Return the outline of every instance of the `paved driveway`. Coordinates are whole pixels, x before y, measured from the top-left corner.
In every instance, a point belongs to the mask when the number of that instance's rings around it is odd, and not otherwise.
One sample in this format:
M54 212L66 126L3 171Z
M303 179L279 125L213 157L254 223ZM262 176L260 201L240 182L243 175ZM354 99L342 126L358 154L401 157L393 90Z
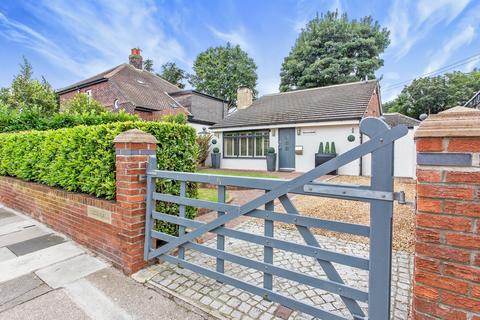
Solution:
M106 262L90 254L87 250L60 234L56 233L37 222L0 206L0 319L10 320L43 319L49 320L64 319L203 319L199 315L188 311L181 306L150 289L140 284L113 268Z

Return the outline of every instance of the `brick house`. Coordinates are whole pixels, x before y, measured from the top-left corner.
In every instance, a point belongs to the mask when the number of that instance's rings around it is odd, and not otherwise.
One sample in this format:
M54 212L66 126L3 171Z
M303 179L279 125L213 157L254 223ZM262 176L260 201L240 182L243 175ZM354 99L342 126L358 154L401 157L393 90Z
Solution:
M129 57L129 64L122 64L66 87L57 90L61 103L71 98L78 93L85 93L100 102L113 112L123 110L129 113L136 114L147 120L156 120L167 114L183 113L187 115L189 124L199 130L203 127L207 127L221 121L227 113L228 104L224 100L192 90L183 90L153 73L143 69L143 60L139 49L133 48Z

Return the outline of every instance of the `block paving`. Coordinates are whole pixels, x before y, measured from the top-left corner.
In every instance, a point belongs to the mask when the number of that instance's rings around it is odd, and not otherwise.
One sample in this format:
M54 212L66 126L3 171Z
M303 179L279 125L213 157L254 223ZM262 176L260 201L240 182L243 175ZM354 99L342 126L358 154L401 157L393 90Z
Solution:
M215 310L224 317L235 319L279 319L275 314L278 304L229 285L220 283L191 271L173 265L165 262L161 262L144 271L157 286L164 287L189 301L193 301L208 309ZM392 319L409 319L413 265L413 255L406 252L394 251L392 256ZM339 296L328 292L274 276L273 289L277 292L342 316L352 318ZM325 274L318 263L312 258L281 250L274 249L274 265L316 277L326 279ZM348 242L322 236L316 236L322 248L351 255L368 258L368 246L362 243ZM263 262L263 246L227 237L225 241L226 251ZM333 263L337 270L348 285L364 290L368 290L368 273L369 272ZM264 273L225 261L225 273L247 282L261 287ZM187 260L209 268L215 270L215 258L187 249L185 256ZM275 238L286 240L296 243L303 243L303 240L296 230L291 230L275 228ZM263 226L248 220L235 229L256 234L263 234ZM312 319L314 317L294 310L288 319ZM203 244L212 247L217 246L214 237ZM360 305L368 315L367 304L359 302Z

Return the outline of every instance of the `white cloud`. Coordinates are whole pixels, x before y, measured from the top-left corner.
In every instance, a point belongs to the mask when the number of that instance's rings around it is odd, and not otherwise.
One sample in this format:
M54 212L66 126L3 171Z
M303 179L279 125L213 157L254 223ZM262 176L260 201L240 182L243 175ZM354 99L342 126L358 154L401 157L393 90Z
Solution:
M259 93L259 97L267 94L278 93L279 91L280 78L278 77L273 77L271 78L262 78L257 87Z
M465 45L471 43L475 36L475 28L472 26L467 26L462 32L458 33L455 37L451 38L445 43L440 51L434 55L432 59L424 71L425 73L429 73L445 65L455 50Z
M448 24L460 15L471 0L422 0L418 1L406 0L394 0L390 8L386 23L386 27L391 31L391 44L388 50L398 59L408 54L414 45L429 35L436 25L441 23Z
M480 66L480 60L476 59L478 60L475 60L471 61L464 66L463 71L464 72L471 72L471 71L479 66Z
M120 63L127 61L127 57L132 47L139 46L143 51L144 57L152 58L157 66L167 61L174 60L188 63L189 61L182 46L174 39L166 36L163 31L164 27L157 18L157 14L160 9L152 2L148 0L136 0L134 4L127 0L104 0L95 2L77 1L74 6L71 1L63 0L52 2L46 2L40 5L35 2L22 2L31 15L43 23L51 30L61 29L61 34L66 34L68 41L62 42L64 38L56 38L55 32L34 31L32 26L7 18L3 14L0 18L0 26L1 34L12 41L20 42L43 55L52 63L60 66L81 77L92 75Z
M246 34L245 28L242 26L236 29L237 30L232 30L227 32L221 31L211 26L209 28L216 38L226 42L230 42L231 44L238 45L244 50L250 53L252 52L252 48Z
M421 0L417 2L418 14L421 22L429 19L436 18L440 20L445 20L449 22L453 21L465 8L469 4L470 0Z

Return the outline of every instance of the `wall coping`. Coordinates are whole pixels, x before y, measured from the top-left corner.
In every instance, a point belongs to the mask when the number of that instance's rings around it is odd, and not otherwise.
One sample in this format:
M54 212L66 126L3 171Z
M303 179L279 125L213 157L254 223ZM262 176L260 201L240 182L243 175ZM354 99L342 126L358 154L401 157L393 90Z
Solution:
M113 141L115 143L149 143L156 144L159 142L158 141L154 136L149 133L147 133L138 129L133 129L120 133L118 136L117 135Z
M441 112L440 113L431 115L421 123L415 134L415 139L419 138L434 137L480 137L480 110L458 106Z

